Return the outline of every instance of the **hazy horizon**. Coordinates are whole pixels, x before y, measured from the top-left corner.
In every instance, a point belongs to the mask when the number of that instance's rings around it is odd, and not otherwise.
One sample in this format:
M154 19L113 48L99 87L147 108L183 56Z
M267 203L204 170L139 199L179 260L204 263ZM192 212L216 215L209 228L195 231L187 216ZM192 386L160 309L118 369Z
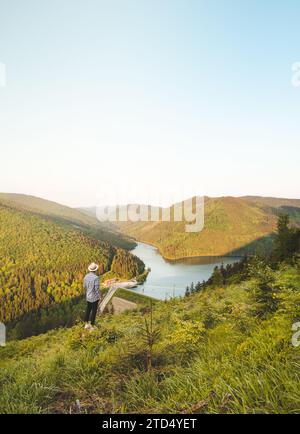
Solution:
M83 209L96 208L97 206L124 205L130 205L136 202L120 203L112 203L114 202L106 203L101 203L85 205L81 205L71 206L66 203L56 201L49 198L34 195L30 194L11 192L0 192L0 194L6 194L10 195L17 194L33 197L52 202L65 206L77 209ZM203 195L208 198L215 199L225 197L241 198L246 197L263 197L266 199L270 198L275 199L296 200L300 200L300 196L296 197L263 196L257 195L249 195L239 196L233 195L217 196L213 196ZM165 201L163 204L156 202L140 202L135 204L142 205L145 205L157 207L160 206L167 207L172 205L176 202L169 202ZM182 201L190 199L192 197L184 197L180 199L179 198L178 203L182 202Z
M256 195L270 197L298 198L300 150L299 142L300 89L292 85L292 65L300 59L298 20L300 9L299 2L292 0L282 3L255 0L248 4L235 1L143 1L131 0L42 2L14 0L0 3L0 62L6 68L6 85L0 84L1 190L33 195L74 207L94 206L105 202L118 203L120 197L128 202L175 202L194 195L225 196Z

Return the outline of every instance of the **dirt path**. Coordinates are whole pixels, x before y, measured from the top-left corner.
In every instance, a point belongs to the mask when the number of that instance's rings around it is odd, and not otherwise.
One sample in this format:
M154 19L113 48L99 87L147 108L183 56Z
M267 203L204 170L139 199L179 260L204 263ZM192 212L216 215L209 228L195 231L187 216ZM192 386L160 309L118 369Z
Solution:
M127 310L132 310L137 308L137 304L133 302L117 297L113 297L112 302L114 313L118 314Z

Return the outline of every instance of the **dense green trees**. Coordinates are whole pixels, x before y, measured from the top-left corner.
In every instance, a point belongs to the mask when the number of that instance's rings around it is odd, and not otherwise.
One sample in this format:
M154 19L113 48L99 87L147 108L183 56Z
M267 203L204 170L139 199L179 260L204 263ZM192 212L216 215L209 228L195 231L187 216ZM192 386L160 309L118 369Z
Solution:
M246 255L241 260L236 262L232 264L227 264L225 268L223 264L220 267L216 266L213 271L212 276L206 281L201 282L193 283L189 286L187 286L185 294L187 296L194 293L199 291L209 286L219 287L227 284L236 283L240 282L246 279L249 275L248 269L249 259Z
M274 249L272 257L273 262L279 262L285 260L290 259L295 253L300 251L300 232L299 228L290 227L290 220L288 214L281 214L278 219L277 228L277 233L276 235Z
M254 283L250 289L253 305L253 310L256 315L263 318L276 311L279 306L281 297L280 288L276 285L273 270L280 268L281 263L289 263L297 261L297 255L299 251L300 232L299 228L291 227L288 214L281 214L278 219L276 237L275 235L274 249L269 258L257 256L253 258L248 268L249 277L253 278Z
M47 307L31 310L21 316L16 318L9 323L7 329L7 339L12 340L23 339L35 335L46 332L49 330L60 327L60 326L69 327L73 325L78 321L83 319L86 304L84 296L70 298L66 301L57 303L53 302Z
M136 243L132 240L114 231L112 227L98 221L95 215L90 214L78 209L71 208L60 204L37 197L28 195L7 193L0 193L0 203L13 209L37 215L51 221L69 226L74 226L87 236L100 241L109 243L111 245L129 250L135 247Z
M130 278L140 275L144 272L144 263L136 256L131 254L126 251L119 249L118 248L115 255L113 258L111 266L111 270L118 275L123 277Z
M46 307L54 303L61 303L75 297L79 297L83 293L82 280L88 264L93 261L99 263L99 270L101 274L110 270L113 265L114 272L125 277L130 277L143 271L143 263L129 253L88 237L75 229L43 219L29 212L22 212L0 204L0 321L6 323L30 311Z
M223 265L221 269L217 266L214 269L213 273L211 279L212 277L212 283L215 285L220 286L224 284L224 278L222 273L223 269Z
M250 286L249 290L251 297L252 303L252 309L255 315L263 318L269 314L275 312L279 306L278 287L276 287L274 274L272 268L259 258L255 258L249 266L249 277L252 277L254 283Z

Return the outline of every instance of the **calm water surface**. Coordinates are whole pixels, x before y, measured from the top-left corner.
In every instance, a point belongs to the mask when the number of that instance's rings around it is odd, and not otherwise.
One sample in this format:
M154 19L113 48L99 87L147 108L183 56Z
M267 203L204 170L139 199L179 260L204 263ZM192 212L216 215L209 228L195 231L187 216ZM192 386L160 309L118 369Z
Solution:
M145 263L146 267L150 267L151 271L148 276L146 282L133 290L158 299L164 299L176 296L184 295L186 286L199 281L206 280L210 277L215 266L223 263L224 266L238 261L240 257L207 257L187 258L176 262L165 260L155 247L142 243L138 243L137 247L130 252L137 256Z

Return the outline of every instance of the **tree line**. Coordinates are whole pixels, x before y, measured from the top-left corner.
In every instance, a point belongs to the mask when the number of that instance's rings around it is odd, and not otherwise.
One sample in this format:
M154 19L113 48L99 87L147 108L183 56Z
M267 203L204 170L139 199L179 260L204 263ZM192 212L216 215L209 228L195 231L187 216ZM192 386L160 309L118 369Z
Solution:
M0 322L7 323L29 312L80 297L83 293L82 282L88 264L93 261L99 263L99 270L101 274L111 270L118 275L128 278L138 274L143 271L144 263L129 253L106 243L88 237L75 229L49 221L26 212L17 211L5 206L0 205Z
M288 214L282 214L278 217L277 230L275 236L273 248L269 255L262 255L258 253L251 257L245 256L238 262L231 264L216 266L213 271L212 276L206 281L194 283L186 287L185 296L188 296L209 286L215 286L217 287L232 283L238 283L256 275L264 276L270 275L269 270L276 269L283 262L288 262L293 263L300 251L300 229L290 225L290 220ZM265 293L260 295L265 297ZM257 294L257 299L261 296ZM264 287L263 282L261 287Z

